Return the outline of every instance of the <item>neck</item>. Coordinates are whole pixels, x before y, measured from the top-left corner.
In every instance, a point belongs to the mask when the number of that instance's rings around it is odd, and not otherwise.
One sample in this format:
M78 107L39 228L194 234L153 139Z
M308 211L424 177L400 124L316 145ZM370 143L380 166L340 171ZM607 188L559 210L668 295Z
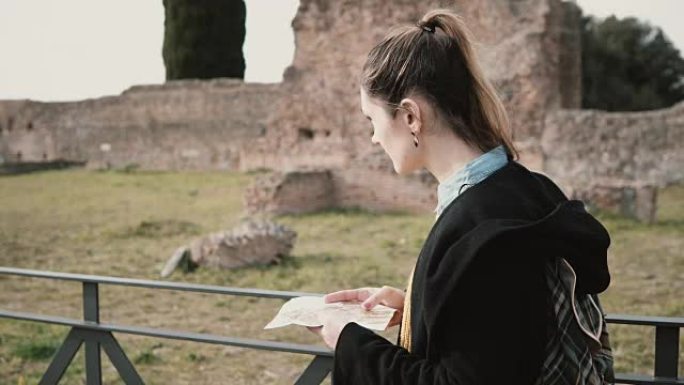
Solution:
M433 174L440 184L458 170L464 167L467 163L484 153L480 149L470 146L450 131L442 135L435 135L424 138L425 148L430 150L425 151L424 165L427 170Z

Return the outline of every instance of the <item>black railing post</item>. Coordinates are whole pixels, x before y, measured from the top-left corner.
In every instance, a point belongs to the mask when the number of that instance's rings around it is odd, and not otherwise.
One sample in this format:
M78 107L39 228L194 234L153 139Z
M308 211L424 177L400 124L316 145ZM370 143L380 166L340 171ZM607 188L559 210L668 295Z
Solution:
M294 385L318 385L325 379L332 369L333 363L332 357L326 357L317 355L308 366L296 381Z
M669 326L656 326L655 347L655 369L654 373L656 377L661 377L678 378L679 343L679 327Z
M98 340L93 339L85 341L85 351L86 381L87 385L101 385L102 381L101 368L101 363L100 344ZM99 305L98 284L93 282L83 282L83 300L84 320L88 322L99 323Z
M82 344L83 340L78 337L78 331L73 327L69 332L63 343L57 351L47 370L37 385L57 385Z

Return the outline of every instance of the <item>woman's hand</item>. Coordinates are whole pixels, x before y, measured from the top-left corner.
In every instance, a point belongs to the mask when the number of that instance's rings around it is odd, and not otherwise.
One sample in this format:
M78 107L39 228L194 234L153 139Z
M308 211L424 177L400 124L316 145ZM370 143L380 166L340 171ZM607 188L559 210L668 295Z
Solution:
M402 290L387 286L380 288L367 287L356 289L344 290L327 294L324 298L325 303L344 302L361 302L361 306L367 310L371 310L375 305L380 304L391 308L397 310L388 325L389 327L397 325L401 322L403 312L404 298L405 293ZM308 329L322 337L325 344L334 351L342 329L351 321L344 319L337 319L330 317L325 317L322 321L323 325L316 327L308 327Z
M390 327L397 325L401 322L403 311L405 294L403 290L388 286L384 286L380 288L367 287L356 289L338 291L325 295L324 299L325 303L329 303L351 301L356 301L361 302L361 306L367 310L371 310L377 303L391 308L397 310L387 326Z
M330 317L328 316L323 316L323 319L320 321L324 324L322 326L312 327L306 327L310 330L321 337L327 346L334 351L336 347L339 336L343 328L350 322L349 320Z

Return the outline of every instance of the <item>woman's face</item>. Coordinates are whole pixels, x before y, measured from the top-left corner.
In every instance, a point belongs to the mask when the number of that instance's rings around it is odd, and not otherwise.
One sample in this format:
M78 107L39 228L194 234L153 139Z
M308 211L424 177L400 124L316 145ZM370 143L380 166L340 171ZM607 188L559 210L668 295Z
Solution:
M411 134L411 128L407 123L405 117L406 112L402 110L396 112L394 119L388 112L383 102L379 99L375 97L369 96L362 87L360 91L361 99L361 110L371 124L371 142L374 144L380 144L392 161L395 171L399 174L407 174L421 167L418 159L419 149L414 146L414 138Z

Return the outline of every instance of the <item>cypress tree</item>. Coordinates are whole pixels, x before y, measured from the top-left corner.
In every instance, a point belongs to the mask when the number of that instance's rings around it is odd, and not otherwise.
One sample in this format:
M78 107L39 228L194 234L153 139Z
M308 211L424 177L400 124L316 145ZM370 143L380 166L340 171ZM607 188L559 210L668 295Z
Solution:
M245 35L246 7L243 0L163 0L165 11L165 33L162 53L166 69L166 80L193 78L205 79L219 77L244 78L245 62L242 51Z

